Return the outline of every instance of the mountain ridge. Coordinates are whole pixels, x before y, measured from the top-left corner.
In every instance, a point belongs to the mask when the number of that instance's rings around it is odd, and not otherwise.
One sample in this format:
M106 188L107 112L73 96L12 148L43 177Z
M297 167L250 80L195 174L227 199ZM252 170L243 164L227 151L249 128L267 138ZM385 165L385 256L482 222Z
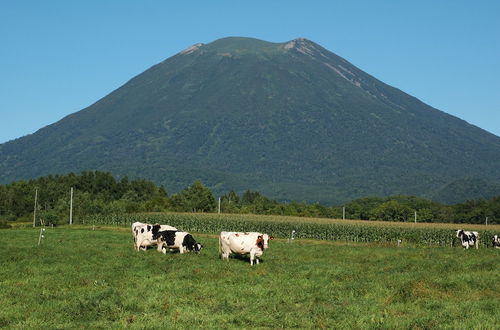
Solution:
M500 175L493 172L494 166L500 164L500 138L430 106L358 69L346 60L307 39L299 38L282 43L272 43L252 38L228 37L206 44L196 44L153 66L90 106L38 131L30 136L0 145L0 182L43 175L50 171L62 172L88 170L108 170L118 175L141 176L165 185L170 190L179 191L196 179L201 179L217 192L250 189L259 190L273 198L303 200L312 194L311 200L333 203L370 195L392 195L396 193L411 193L423 197L458 179L474 177L498 184Z

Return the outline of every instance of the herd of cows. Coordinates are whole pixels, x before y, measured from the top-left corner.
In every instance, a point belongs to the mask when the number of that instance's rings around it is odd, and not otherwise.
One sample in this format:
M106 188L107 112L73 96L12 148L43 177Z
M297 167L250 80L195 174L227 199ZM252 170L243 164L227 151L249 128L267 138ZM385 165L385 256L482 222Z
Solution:
M136 222L132 224L132 231L135 250L147 249L147 247L156 245L158 251L166 254L167 250L177 249L181 254L192 251L199 253L203 247L200 243L196 241L190 233L177 230L177 228L168 225L150 224ZM231 254L242 255L250 255L250 264L259 264L259 259L268 247L268 242L274 238L266 234L255 232L221 232L219 238L219 253L223 259L228 260Z
M168 225L150 224L136 222L132 224L132 231L134 242L134 247L136 251L148 249L147 247L156 245L158 251L166 254L168 250L177 249L181 254L192 251L199 253L203 247L200 243L196 241L190 233L181 231L174 227ZM222 259L228 260L231 254L250 256L250 264L259 264L259 259L268 247L268 242L274 237L258 232L221 232L219 238L219 254ZM461 240L462 247L467 248L472 247L479 248L479 236L478 232L472 231L465 231L460 229L456 231L456 237ZM500 248L500 237L494 234L492 245L495 248Z

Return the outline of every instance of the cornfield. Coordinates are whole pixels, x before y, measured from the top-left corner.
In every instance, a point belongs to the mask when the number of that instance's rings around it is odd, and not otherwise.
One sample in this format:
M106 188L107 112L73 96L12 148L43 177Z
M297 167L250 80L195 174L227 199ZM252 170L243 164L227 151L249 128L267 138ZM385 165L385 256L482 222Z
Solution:
M85 217L78 222L93 225L106 225L129 226L134 222L168 224L181 230L196 233L204 233L217 234L222 231L256 231L266 233L278 238L289 238L292 230L295 230L295 238L353 242L397 243L399 239L404 244L408 243L420 245L447 246L456 246L461 244L455 236L455 230L430 226L420 227L396 226L392 223L384 225L379 222L359 222L346 220L341 222L312 221L304 218L302 222L295 219L289 221L286 217L275 221L271 218L254 216L178 213L155 213L151 214L111 215L95 215ZM480 245L489 246L495 232L491 230L480 230Z

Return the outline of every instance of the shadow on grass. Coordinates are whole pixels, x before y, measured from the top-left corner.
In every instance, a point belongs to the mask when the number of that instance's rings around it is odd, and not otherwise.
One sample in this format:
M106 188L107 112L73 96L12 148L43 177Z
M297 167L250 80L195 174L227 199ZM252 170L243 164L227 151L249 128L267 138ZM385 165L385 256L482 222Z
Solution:
M236 259L243 262L248 263L250 263L250 255L245 255L233 254L228 258L232 259ZM259 263L264 263L265 261L263 259L259 259Z

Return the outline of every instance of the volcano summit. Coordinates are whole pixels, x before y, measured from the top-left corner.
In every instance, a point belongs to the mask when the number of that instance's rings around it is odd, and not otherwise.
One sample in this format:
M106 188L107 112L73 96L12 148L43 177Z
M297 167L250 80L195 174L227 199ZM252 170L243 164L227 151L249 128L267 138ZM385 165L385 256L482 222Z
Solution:
M95 170L110 171L115 175L148 178L166 186L170 192L175 192L200 179L217 193L250 189L280 200L302 200L335 203L370 195L411 194L448 202L457 202L467 198L488 197L486 192L468 189L480 182L487 183L488 192L500 194L500 138L453 116L440 111L397 89L387 85L357 68L344 59L313 42L302 38L283 43L274 43L248 38L231 37L192 46L145 71L94 104L32 134L0 145L0 183L50 174Z

